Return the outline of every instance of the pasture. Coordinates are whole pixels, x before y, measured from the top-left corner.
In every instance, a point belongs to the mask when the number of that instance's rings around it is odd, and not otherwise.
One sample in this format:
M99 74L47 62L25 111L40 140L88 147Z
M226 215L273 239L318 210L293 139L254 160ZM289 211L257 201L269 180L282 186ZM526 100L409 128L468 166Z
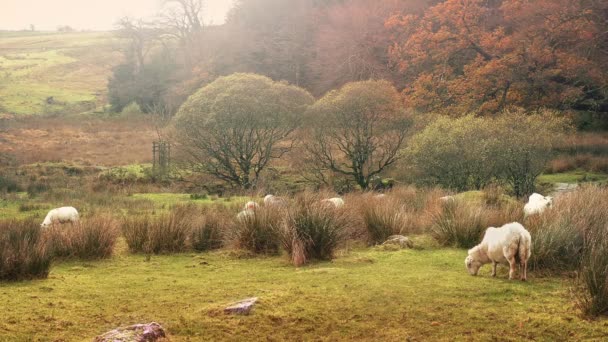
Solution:
M3 340L17 341L46 340L84 341L115 327L139 322L158 321L167 329L173 341L230 340L380 340L394 341L413 340L600 340L608 334L608 320L589 321L581 318L573 306L569 289L572 279L561 277L546 277L533 272L528 283L506 280L506 268L501 268L497 279L491 279L487 265L478 277L470 277L463 266L464 250L439 248L421 243L420 249L393 251L359 248L344 251L336 260L294 269L283 257L241 258L228 252L153 256L148 263L142 255L127 255L123 245L110 260L94 262L69 261L55 264L48 279L16 283L0 283L0 298L4 318L0 324ZM228 303L256 295L261 299L249 316L230 316L221 312Z

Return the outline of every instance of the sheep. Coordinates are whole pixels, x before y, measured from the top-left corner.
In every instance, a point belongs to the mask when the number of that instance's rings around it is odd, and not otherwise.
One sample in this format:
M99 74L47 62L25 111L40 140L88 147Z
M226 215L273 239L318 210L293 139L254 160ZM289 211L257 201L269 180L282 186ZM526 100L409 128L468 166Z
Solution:
M440 200L443 202L448 202L448 201L456 199L453 197L455 196L442 196L444 197L440 197Z
M531 237L529 232L519 223L513 222L498 228L491 227L487 229L481 243L468 251L468 255L465 260L465 265L469 273L474 276L478 274L479 269L485 264L492 263L492 276L496 277L496 267L498 263L505 264L509 264L510 268L509 275L509 279L514 279L517 264L520 268L522 281L526 281L527 277L527 263L531 255Z
M287 205L287 201L283 198L279 197L269 194L264 197L264 204L267 206L285 206Z
M62 207L60 208L56 208L49 211L44 220L41 224L41 228L47 228L56 223L71 223L72 225L78 223L79 219L79 215L77 210L73 207Z
M336 208L340 208L344 206L345 204L344 200L342 198L336 197L335 198L331 198L322 200L322 203L326 204L330 204L334 207Z
M553 202L553 197L549 196L546 197L534 192L529 198L528 203L524 207L524 215L525 217L536 214L541 214L547 208L552 208Z
M256 202L252 201L248 201L244 206L244 209L240 212L237 215L237 219L239 222L243 222L248 219L252 218L255 214L255 210L259 208L259 206Z

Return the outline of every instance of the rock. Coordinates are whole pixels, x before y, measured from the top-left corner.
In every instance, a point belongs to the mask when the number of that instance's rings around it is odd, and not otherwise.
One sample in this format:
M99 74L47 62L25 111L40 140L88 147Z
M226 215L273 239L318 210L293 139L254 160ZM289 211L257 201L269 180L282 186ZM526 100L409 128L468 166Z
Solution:
M257 297L251 297L253 298L248 298L233 304L224 309L224 312L227 313L241 314L248 315L251 310L258 299Z
M394 236L389 236L385 242L384 241L383 245L397 245L401 248L413 248L413 244L411 240L408 238L402 235L392 235Z
M155 322L145 324L136 324L131 326L118 328L96 337L93 342L147 342L164 341L166 337L165 332L161 325Z

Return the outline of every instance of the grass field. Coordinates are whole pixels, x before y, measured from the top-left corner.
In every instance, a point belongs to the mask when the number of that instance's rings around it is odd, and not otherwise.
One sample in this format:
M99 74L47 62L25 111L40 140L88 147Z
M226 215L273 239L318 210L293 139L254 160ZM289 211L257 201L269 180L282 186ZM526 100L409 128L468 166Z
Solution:
M0 34L0 113L25 114L55 114L78 113L92 110L106 104L107 83L112 67L120 61L120 42L109 33L87 32L89 33L41 33L37 34L25 33ZM54 99L47 102L50 97Z
M383 251L372 249L354 249L336 260L296 269L280 257L248 259L239 259L226 252L153 257L146 263L144 256L119 254L110 260L99 262L67 262L56 265L47 280L0 284L3 318L0 322L0 340L13 341L51 340L84 341L115 327L140 322L156 321L164 325L173 341L226 340L383 340L391 341L424 340L600 340L608 334L608 320L586 321L578 316L569 295L569 280L562 278L542 278L532 273L528 282L507 281L504 268L496 279L490 278L488 265L479 277L470 277L464 269L465 250L434 248L421 250ZM261 299L250 316L228 316L221 311L228 303L255 295Z

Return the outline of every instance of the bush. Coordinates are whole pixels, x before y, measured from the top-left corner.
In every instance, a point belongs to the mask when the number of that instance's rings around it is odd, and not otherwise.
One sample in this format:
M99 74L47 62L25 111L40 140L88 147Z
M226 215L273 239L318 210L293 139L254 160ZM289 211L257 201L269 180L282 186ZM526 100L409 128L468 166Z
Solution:
M308 194L303 194L288 208L287 217L281 231L282 244L290 257L294 265L299 266L304 264L310 260L331 260L334 256L335 250L347 239L347 228L349 223L347 211L343 208L337 209L322 203L318 197Z
M223 234L225 230L227 219L225 216L215 212L208 211L202 219L194 223L190 236L190 242L193 249L198 252L221 248L223 244Z
M366 228L368 239L368 244L373 245L383 243L390 235L402 234L408 229L407 214L404 207L397 199L390 197L377 198L373 196L365 196L360 204L360 209L364 224Z
M39 223L30 219L31 220L22 220L0 221L0 280L8 280L12 281L28 279L43 278L47 277L50 269L52 256L41 233L41 229Z
M19 185L14 179L1 175L0 176L0 193L8 193L17 192L21 191L21 187Z
M190 235L192 224L192 207L186 206L178 206L172 209L170 213L161 215L157 217L145 216L138 216L127 219L123 222L123 232L129 248L132 252L152 254L171 253L183 252L187 250L187 239Z
M280 236L279 234L281 222L281 212L277 208L271 207L260 207L255 210L253 214L237 220L233 232L234 236L233 239L236 248L247 250L256 254L277 254L280 246Z
M431 234L441 245L464 248L470 248L478 244L481 240L485 231L488 227L500 227L507 223L519 221L522 216L522 210L521 206L513 204L505 204L500 207L489 207L482 203L477 203L471 200L452 199L443 204L443 210L436 216L431 230Z
M481 189L494 180L499 180L508 184L518 198L533 192L536 178L542 173L552 156L552 151L563 138L568 129L568 121L556 113L548 111L530 113L514 112L505 112L494 118L484 118L469 116L456 119L441 117L412 138L406 154L408 158L418 171L420 181L427 184L438 185L459 191Z
M88 260L108 258L112 256L119 232L116 220L108 215L97 215L80 220L78 224L72 225L54 226L49 229L51 249L54 257L74 258Z
M28 185L27 190L28 196L31 198L35 197L40 194L46 192L48 192L50 189L49 185L45 183L37 182L35 182Z

